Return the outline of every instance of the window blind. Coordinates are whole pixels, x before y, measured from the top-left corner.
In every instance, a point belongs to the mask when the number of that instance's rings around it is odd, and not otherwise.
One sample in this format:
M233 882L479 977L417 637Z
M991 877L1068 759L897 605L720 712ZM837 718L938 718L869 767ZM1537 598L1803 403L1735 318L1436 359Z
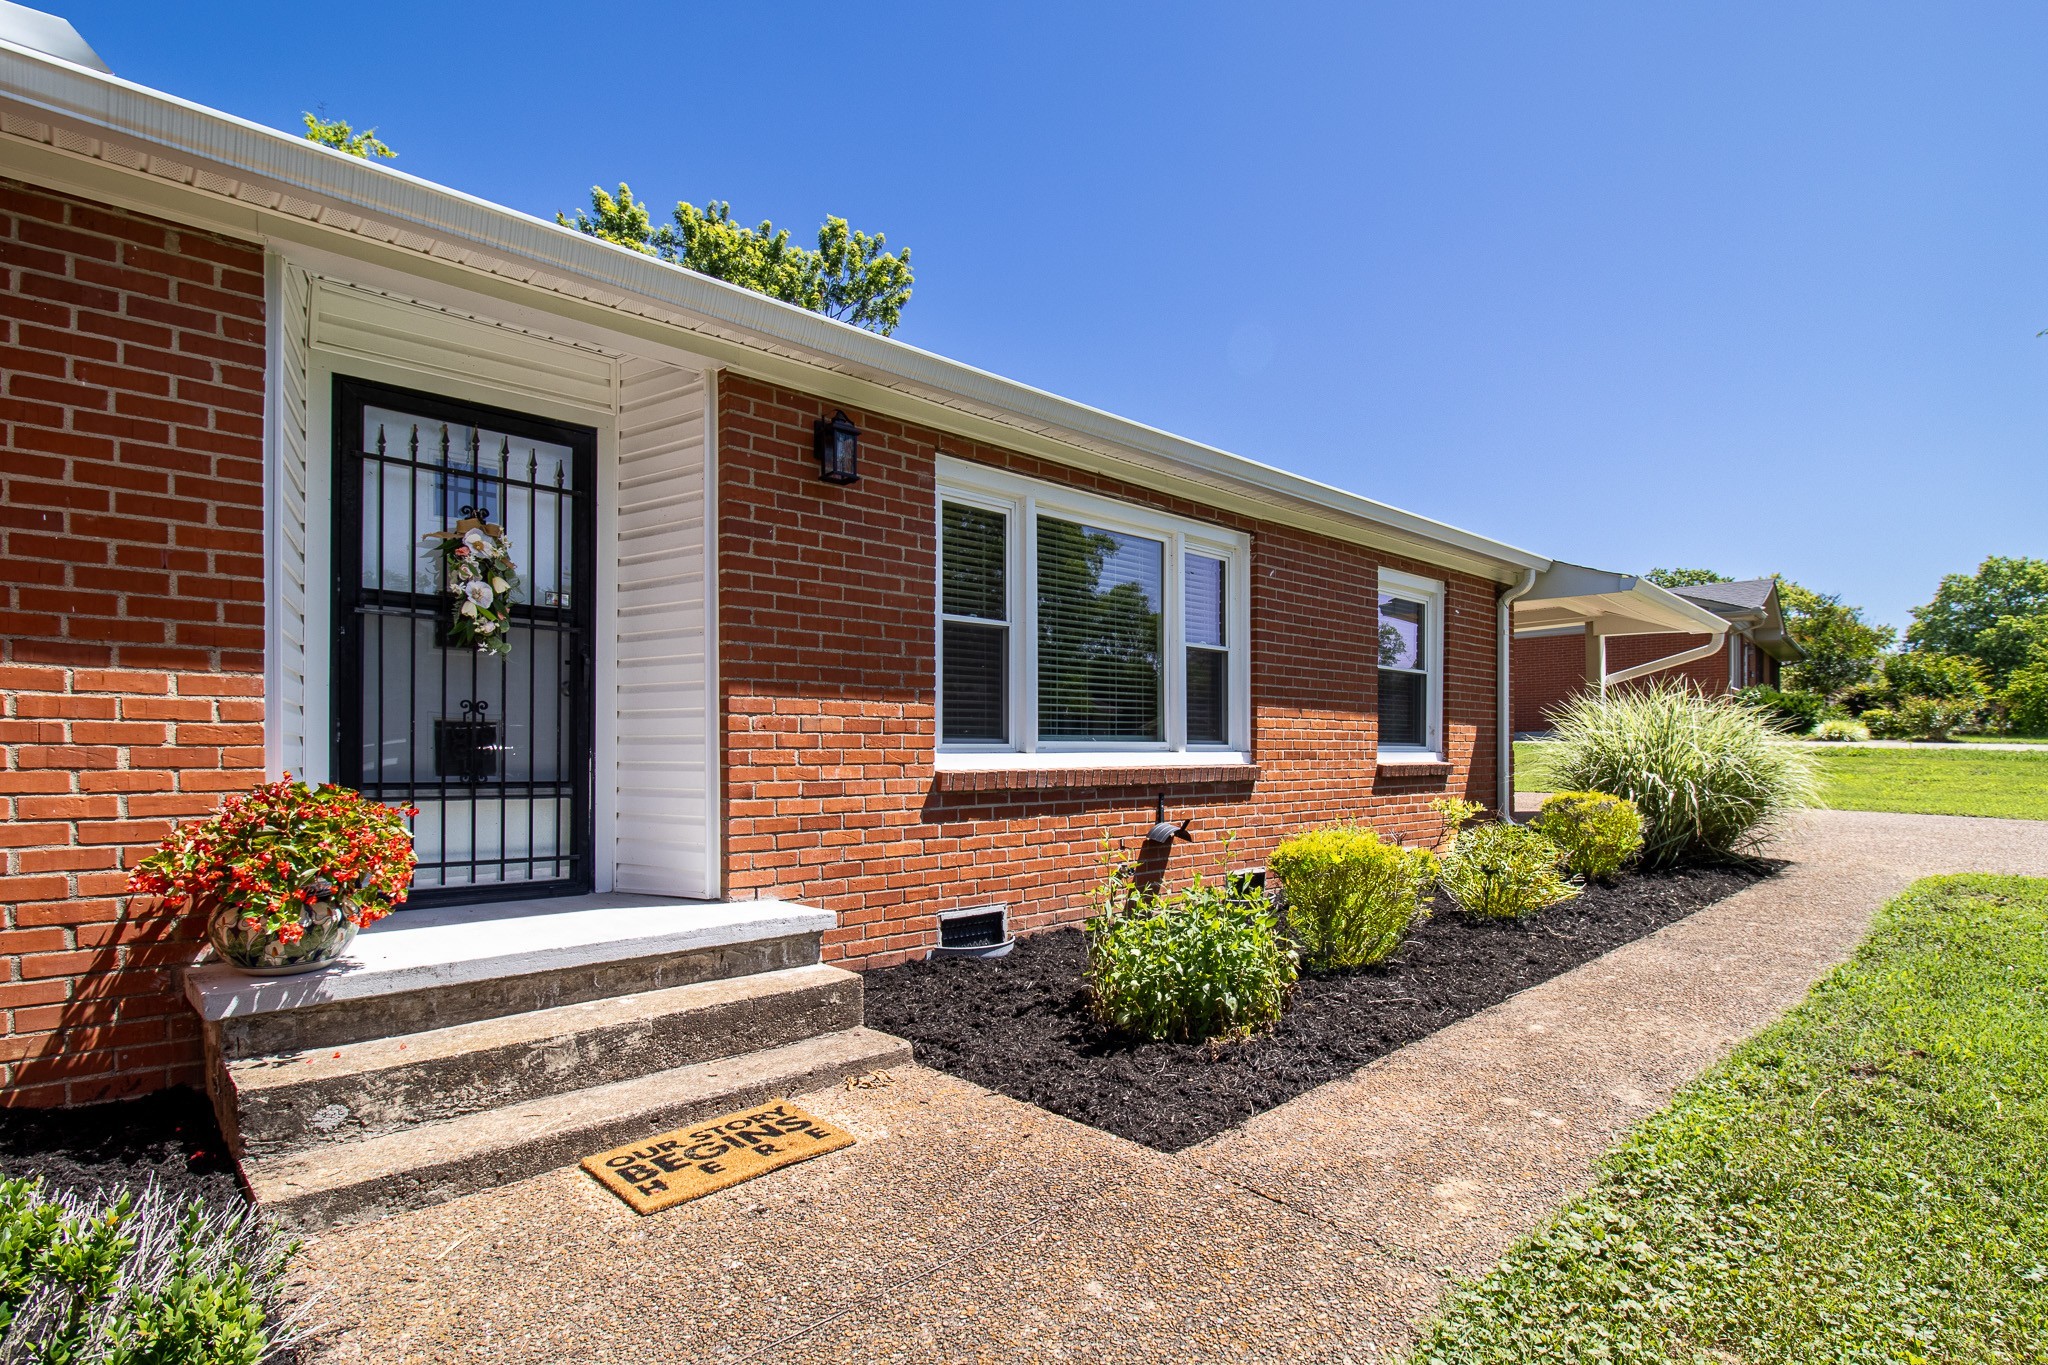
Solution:
M941 524L941 692L942 738L948 742L1001 743L1008 741L1008 676L1009 643L1007 565L1007 517L998 511L949 502L943 505Z
M1229 659L1225 615L1226 564L1219 558L1188 552L1184 561L1184 591L1187 741L1191 744L1224 744L1228 742Z
M1428 741L1427 605L1419 601L1383 594L1379 597L1378 652L1378 742L1383 746L1425 747Z
M1039 735L1044 740L1163 741L1161 608L1166 546L1160 541L1050 517L1037 519L1037 565Z

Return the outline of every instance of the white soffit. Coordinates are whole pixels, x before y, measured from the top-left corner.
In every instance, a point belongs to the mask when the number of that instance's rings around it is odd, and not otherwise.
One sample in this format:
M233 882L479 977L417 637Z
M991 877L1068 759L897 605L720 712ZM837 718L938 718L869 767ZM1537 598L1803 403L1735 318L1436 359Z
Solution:
M1723 618L1643 578L1560 562L1539 573L1531 589L1513 603L1513 629L1518 633L1591 625L1603 636L1679 632L1719 634L1729 626Z
M615 405L616 359L605 353L403 299L323 279L315 282L312 342L317 350L367 361L391 363L452 379L477 382L514 393L609 413Z

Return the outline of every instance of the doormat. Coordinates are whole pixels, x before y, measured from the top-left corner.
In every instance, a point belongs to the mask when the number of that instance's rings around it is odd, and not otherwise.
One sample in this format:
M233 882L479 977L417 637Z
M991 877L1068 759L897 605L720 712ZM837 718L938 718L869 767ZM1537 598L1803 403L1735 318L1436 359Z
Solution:
M853 1144L852 1135L820 1121L782 1098L693 1127L680 1129L584 1158L581 1166L642 1215L651 1214L790 1165Z

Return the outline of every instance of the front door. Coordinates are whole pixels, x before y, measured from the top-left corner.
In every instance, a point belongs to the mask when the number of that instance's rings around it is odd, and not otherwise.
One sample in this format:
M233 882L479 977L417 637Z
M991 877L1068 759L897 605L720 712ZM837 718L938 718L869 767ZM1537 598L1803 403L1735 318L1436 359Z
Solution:
M338 376L335 382L335 780L384 802L418 806L414 828L418 865L410 905L571 894L592 889L592 611L595 450L594 430ZM503 542L516 580L501 629L478 636L476 618L457 620L464 599L452 591L441 547L477 526ZM484 621L500 616L504 602L485 602Z

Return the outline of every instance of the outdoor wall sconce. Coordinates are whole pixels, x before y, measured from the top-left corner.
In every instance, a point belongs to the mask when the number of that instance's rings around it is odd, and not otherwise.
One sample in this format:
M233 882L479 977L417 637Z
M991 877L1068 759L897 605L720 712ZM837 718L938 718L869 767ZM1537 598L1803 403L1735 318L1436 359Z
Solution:
M850 484L858 481L858 456L859 432L841 409L830 419L818 419L814 429L814 452L819 463L821 480L835 484Z
M1166 803L1164 794L1159 794L1156 805L1156 822L1145 836L1146 841L1168 846L1175 841L1194 842L1194 837L1190 831L1192 816L1175 824L1166 818Z

